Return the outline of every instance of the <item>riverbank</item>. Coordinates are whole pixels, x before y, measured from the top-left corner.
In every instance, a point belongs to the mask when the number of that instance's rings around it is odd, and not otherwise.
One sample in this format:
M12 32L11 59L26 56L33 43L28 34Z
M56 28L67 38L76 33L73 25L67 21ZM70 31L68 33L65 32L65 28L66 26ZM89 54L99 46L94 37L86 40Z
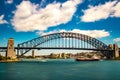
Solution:
M12 60L0 60L0 62L19 62L21 60L17 59L12 59L14 60L10 59Z

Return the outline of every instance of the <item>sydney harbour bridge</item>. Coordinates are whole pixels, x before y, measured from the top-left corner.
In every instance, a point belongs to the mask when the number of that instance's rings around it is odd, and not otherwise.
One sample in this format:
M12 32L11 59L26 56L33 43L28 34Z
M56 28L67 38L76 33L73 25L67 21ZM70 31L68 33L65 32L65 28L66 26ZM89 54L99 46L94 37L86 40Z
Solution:
M75 50L88 50L99 51L105 56L110 59L114 58L119 57L119 53L120 51L117 45L118 44L110 44L108 45L97 39L83 34L68 32L62 32L58 33L55 33L42 36L28 41L18 44L17 47L15 47L14 46L14 41L11 45L11 42L9 45L9 42L7 47L1 47L0 45L0 52L6 52L6 54L10 52L10 47L13 47L14 47L15 48L12 49L16 50L16 55L19 56L17 57L22 56L31 50L34 49L40 50L45 49L60 49Z

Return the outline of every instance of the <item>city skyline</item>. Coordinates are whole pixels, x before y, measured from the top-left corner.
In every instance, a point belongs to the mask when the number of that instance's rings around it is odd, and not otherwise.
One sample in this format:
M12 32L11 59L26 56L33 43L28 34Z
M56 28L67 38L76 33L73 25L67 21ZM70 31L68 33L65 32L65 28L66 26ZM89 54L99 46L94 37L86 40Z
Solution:
M98 1L90 0L52 0L54 1L48 0L1 0L0 3L0 46L6 46L8 38L14 38L15 42L15 46L19 43L21 43L46 34L60 32L73 32L78 33L85 34L98 39L99 40L107 44L109 43L114 44L112 43L117 43L120 48L120 31L119 33L120 26L119 28L120 22L120 9L119 11L120 5L120 1L118 0L96 0Z

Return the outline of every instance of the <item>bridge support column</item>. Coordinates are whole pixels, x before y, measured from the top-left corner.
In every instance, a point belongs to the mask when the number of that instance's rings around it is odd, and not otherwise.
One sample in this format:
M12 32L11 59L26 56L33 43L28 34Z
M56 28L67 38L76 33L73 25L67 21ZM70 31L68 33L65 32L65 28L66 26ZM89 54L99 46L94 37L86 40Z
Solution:
M32 50L32 57L35 58L35 52L36 51Z
M16 55L14 47L14 39L12 38L11 37L8 41L7 47L6 58L15 59L16 57Z
M119 57L120 57L119 53L119 49L117 44L110 44L109 47L112 51L109 51L109 54L112 56L111 59L115 59Z
M117 44L113 44L114 51L115 57L116 58L120 57L119 53L119 49Z

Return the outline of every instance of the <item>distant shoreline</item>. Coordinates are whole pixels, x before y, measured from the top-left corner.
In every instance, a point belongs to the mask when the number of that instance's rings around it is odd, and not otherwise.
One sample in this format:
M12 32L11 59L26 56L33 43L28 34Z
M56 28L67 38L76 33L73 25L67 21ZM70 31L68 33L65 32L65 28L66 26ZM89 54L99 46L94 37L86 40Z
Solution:
M0 64L2 62L19 62L21 61L17 59L15 60L0 60Z

